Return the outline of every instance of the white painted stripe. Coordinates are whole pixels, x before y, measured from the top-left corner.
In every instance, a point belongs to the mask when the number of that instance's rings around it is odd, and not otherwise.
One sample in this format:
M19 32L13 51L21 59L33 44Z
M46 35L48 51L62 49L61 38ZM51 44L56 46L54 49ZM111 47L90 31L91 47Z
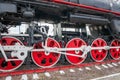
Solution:
M72 69L68 70L71 72L75 72L76 71Z
M33 76L33 80L38 80L39 78L37 73L34 73Z
M115 63L112 63L112 65L117 66L119 66Z
M23 74L21 78L21 80L28 80L28 78L26 74Z
M83 69L81 68L77 69L80 71L83 71Z
M12 77L10 76L8 76L4 79L7 80L12 80Z
M107 65L112 68L113 66L114 65L108 64Z
M91 70L91 68L89 67L85 67L86 70Z
M107 68L109 67L107 66L103 64L102 63L102 67Z
M96 69L100 70L102 69L98 66L95 66Z
M59 71L61 75L64 75L66 73L62 70Z
M51 77L50 73L48 72L46 72L44 73L46 77Z
M117 63L120 64L120 62Z
M101 80L112 77L117 76L119 75L120 77L120 73L115 73L117 74L113 74L105 76L92 79L89 80Z

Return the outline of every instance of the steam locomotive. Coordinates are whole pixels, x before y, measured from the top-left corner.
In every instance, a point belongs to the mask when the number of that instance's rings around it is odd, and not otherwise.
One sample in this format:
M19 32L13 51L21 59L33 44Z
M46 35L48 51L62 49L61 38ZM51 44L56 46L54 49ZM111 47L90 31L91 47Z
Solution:
M92 60L96 62L101 62L108 58L109 59L119 60L120 58L120 42L119 38L120 32L120 0L1 0L0 3L0 58L0 71L12 71L20 67L24 62L28 63L29 62L33 62L38 66L44 68L46 68L51 67L60 62L65 63L63 62L68 62L73 65L78 65L82 63L86 60L88 60L88 62ZM25 33L13 34L9 34L9 29L15 26L19 26L21 27L22 30L23 26L21 26L24 23L28 26ZM48 33L51 28L53 28L54 29L52 31L53 35L49 35ZM41 25L43 22L51 25L53 26L45 25Z

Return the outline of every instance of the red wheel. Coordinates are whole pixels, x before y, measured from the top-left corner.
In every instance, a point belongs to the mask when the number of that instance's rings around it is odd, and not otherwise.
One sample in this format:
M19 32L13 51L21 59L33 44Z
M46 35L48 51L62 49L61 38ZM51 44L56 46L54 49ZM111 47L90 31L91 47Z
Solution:
M101 50L91 50L90 53L93 60L97 62L101 62L106 58L107 54L107 50L103 49ZM91 46L92 47L102 47L107 46L107 45L106 41L100 38L95 39L92 43Z
M40 67L47 68L52 66L56 64L60 58L61 54L56 53L52 52L41 51L37 52L38 51L33 51L31 55L33 60L36 65ZM55 47L59 48L60 48L60 47L59 43L55 40L51 38L47 38L46 42L44 43L48 46L46 47L57 48ZM42 44L43 43L36 43L38 44L34 44L34 49L43 49Z
M1 53L0 54L0 71L12 71L18 68L22 65L24 61L20 60L19 60L15 61L17 60L13 61L5 61L5 59ZM19 40L17 38L11 37L2 37L4 38L0 39L0 44L3 46L8 46L12 45L11 46L16 44L14 43L20 43L18 44L23 45L23 43ZM11 53L10 55L11 51L5 51L6 56L7 54L8 59L18 59L14 57L11 57Z
M79 57L67 55L69 52L69 54L82 55L84 53L82 51L70 50L72 51L68 50L70 51L66 51L66 58L68 61L70 63L74 65L77 65L81 63L86 59L87 55L83 58L81 57ZM85 41L79 38L74 38L72 39L66 44L66 48L79 48L84 45L87 45Z
M112 58L116 60L120 59L120 48L113 48L111 49L110 50L110 54ZM115 47L120 46L120 41L116 39L117 40L113 40L110 45L111 47Z

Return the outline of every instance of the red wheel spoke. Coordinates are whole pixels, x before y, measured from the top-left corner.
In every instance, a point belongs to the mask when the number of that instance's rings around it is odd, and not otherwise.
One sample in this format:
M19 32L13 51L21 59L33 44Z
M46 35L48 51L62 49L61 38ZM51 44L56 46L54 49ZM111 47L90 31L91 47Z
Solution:
M99 62L103 61L105 59L107 55L107 51L105 50L91 50L90 52L91 56L94 61ZM107 44L103 39L99 38L96 39L92 42L91 47L102 47L107 46Z
M114 46L116 46L117 45L116 41L111 44Z
M120 46L120 40L118 43L118 46Z
M116 41L117 46L120 44L118 43L120 42Z
M19 42L15 40L14 40L11 38L7 38L5 39L6 45L15 45L13 43Z
M55 57L51 57L49 58L53 60L54 61L58 59Z
M8 38L6 39L5 40L7 45L11 45L12 40Z
M114 55L114 57L117 57L117 52L115 52Z
M75 41L72 43L70 44L74 46L73 47L74 47L78 46L74 43L77 41ZM72 47L73 46L69 46L71 49Z
M74 44L77 48L78 47L82 45L82 42L78 40L74 40Z
M42 58L43 55L39 53L37 54L38 58Z
M83 58L79 57L72 56L68 55L67 54L81 55L84 53L81 51L74 51L76 50L68 51L70 50L66 51L66 52L66 56L65 54L66 58L68 61L69 62L74 65L77 65L81 63L85 60L87 55ZM66 48L79 48L84 45L87 45L82 39L78 38L74 38L72 39L67 43Z
M50 67L56 64L60 58L61 54L51 52L39 51L40 52L33 51L31 54L32 58L34 62L37 66L45 68ZM51 38L47 38L45 42L45 45L47 45L47 47L56 48L56 47L59 48L60 48L60 47L59 43L55 40ZM38 44L34 44L34 49L44 49L42 47L42 43L36 43Z
M5 39L1 39L3 40L0 40L1 45L7 45L8 44L6 40Z
M96 42L97 46L100 46L100 44L98 40Z
M54 41L50 41L48 45L46 46L53 47L55 45Z
M98 46L101 46L101 40L97 40Z

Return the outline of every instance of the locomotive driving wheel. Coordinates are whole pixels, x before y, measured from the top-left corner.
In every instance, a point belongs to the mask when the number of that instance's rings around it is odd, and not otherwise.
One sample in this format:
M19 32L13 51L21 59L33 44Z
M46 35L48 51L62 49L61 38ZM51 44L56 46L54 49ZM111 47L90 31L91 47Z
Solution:
M110 55L113 59L117 60L120 59L120 48L111 48L110 51ZM111 47L115 47L120 46L120 41L117 39L116 39L112 41L110 45Z
M77 65L81 63L86 59L87 55L83 56L85 57L80 57L68 55L67 54L81 55L83 54L83 52L79 50L75 51L77 50L69 50L67 51L66 52L66 56L65 54L67 61L68 59L68 62L74 65ZM81 48L79 47L83 46L87 45L85 41L79 38L75 38L71 39L66 45L66 48Z
M60 58L61 54L59 54L54 52L44 51L46 50L42 51L33 51L31 54L33 60L36 65L40 67L45 68L51 67L57 63ZM60 46L58 42L54 39L50 38L47 38L45 42L45 44L47 47L54 48L60 48ZM34 44L34 49L43 49L42 44L43 43L36 43L38 44Z
M4 72L8 71L12 71L18 68L23 64L24 60L18 60L6 61L1 52L0 53L0 71L4 71ZM6 37L1 38L0 41L1 46L11 46L17 44L15 43L20 43L18 44L23 45L23 43L19 40L17 38L11 37L6 36ZM12 57L10 53L12 52L10 51L5 51L5 55L6 55L8 59L18 59L16 57Z
M108 51L104 49L100 49L98 50L92 50L91 49L90 54L93 60L97 62L101 62L106 58L107 54ZM92 47L102 47L107 46L107 45L106 41L100 38L95 39L92 43L91 46Z

